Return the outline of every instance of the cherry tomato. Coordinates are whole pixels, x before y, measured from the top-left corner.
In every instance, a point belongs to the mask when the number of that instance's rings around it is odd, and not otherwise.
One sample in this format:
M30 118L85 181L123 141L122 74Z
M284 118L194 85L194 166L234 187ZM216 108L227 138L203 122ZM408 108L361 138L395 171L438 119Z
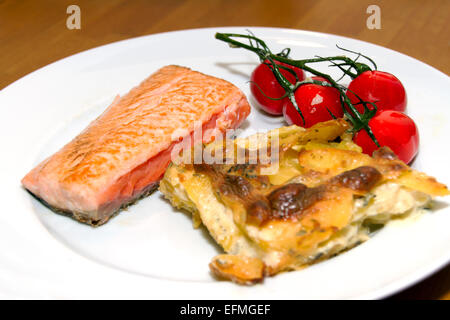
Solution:
M273 98L280 98L285 94L285 90L281 86L276 79L270 67L263 63L262 63L257 67L256 67L251 76L251 80L250 89L255 99L259 104L260 108L266 112L273 115L282 115L284 100L272 100L266 97L267 96ZM276 62L278 65L282 65L288 67L294 71L299 79L299 81L305 80L305 74L303 70L280 62ZM288 71L280 68L280 72L292 83L296 82L295 76ZM264 93L264 94L260 92L260 88Z
M295 93L295 97L297 104L305 119L305 124L300 115L291 102L287 100L283 109L283 114L286 121L289 125L293 124L307 128L319 122L327 121L333 119L329 111L336 117L339 118L343 116L342 107L340 101L340 96L339 91L335 88L322 86L315 84L305 84L298 88ZM313 80L326 81L325 79L318 77L312 77Z
M362 100L376 103L377 108L379 111L386 110L393 110L403 112L405 111L407 103L407 98L405 89L399 79L390 73L379 71L365 71L356 78L352 80L348 88L347 95L358 111L362 113L364 109L363 105L354 105L360 101L355 95L359 96Z
M417 153L419 145L419 135L418 130L413 120L406 115L400 112L387 110L377 113L369 122L369 126L380 145L389 147L403 162L408 163L414 158ZM378 148L365 130L360 130L354 137L353 141L362 148L364 153L371 155Z

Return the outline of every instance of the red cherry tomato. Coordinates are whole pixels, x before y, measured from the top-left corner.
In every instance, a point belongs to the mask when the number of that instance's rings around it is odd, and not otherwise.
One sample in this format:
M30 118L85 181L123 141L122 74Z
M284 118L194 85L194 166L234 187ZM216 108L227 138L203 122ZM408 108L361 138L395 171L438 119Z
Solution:
M317 123L333 119L329 112L330 111L335 117L339 118L343 116L342 107L340 101L340 96L339 91L335 88L322 86L315 84L305 84L298 88L295 93L295 97L297 104L305 119L305 124L300 115L291 102L287 100L283 109L283 114L286 121L289 125L295 124L296 125L308 128ZM318 77L312 77L313 80L326 81L325 79Z
M359 96L362 100L376 103L378 111L387 110L393 110L403 112L405 111L407 103L407 98L405 89L399 79L392 74L380 71L365 71L356 78L352 80L348 88L347 95L352 103L361 114L364 110L363 105L354 105L360 101L355 95Z
M256 67L251 76L251 80L250 89L255 99L259 104L260 108L266 112L273 115L282 115L284 100L272 100L266 97L267 96L273 98L280 98L285 94L285 90L281 86L276 79L270 67L263 63L262 63L257 67ZM299 81L305 80L305 74L303 70L280 62L275 62L279 65L282 65L288 67L294 71L299 79ZM292 83L296 82L295 76L288 71L280 68L280 72ZM264 94L260 92L261 90L265 93Z
M369 122L369 126L380 145L389 147L403 162L408 163L414 158L417 153L419 145L419 135L418 130L413 120L409 117L401 112L387 110L377 113ZM378 148L365 130L360 130L355 136L353 140L357 144L362 148L364 153L371 155Z

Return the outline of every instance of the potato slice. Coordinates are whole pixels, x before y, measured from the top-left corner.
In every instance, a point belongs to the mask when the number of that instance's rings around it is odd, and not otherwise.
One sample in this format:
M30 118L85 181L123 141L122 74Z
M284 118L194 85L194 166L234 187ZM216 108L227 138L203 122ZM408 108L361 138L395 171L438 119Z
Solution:
M210 264L210 270L217 276L234 282L239 284L250 285L262 281L264 276L264 263L260 259L244 256L223 254L215 257Z

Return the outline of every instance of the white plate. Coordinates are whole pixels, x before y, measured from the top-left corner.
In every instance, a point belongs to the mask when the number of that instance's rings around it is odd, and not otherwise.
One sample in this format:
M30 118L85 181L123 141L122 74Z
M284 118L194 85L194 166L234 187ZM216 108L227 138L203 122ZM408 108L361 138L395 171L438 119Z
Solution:
M257 56L242 49L231 49L224 43L214 39L215 31L245 33L244 27L201 29L158 34L119 42L87 51L59 61L26 76L0 92L1 118L0 134L2 146L0 192L3 209L0 215L0 297L17 298L216 298L228 299L379 298L406 287L442 267L450 259L450 210L444 202L441 209L413 221L390 224L367 242L344 254L301 271L285 273L265 280L264 284L248 287L213 280L208 270L208 261L221 250L210 240L206 230L194 230L187 215L176 211L156 193L123 212L104 226L94 229L53 213L31 197L20 185L20 179L38 162L55 151L77 134L84 126L104 109L117 93L124 93L162 65L179 64L231 81L248 93L249 76L257 61ZM437 177L444 183L450 183L448 140L450 136L449 105L450 98L449 77L431 67L399 53L364 42L326 34L286 29L250 28L256 35L267 41L275 52L289 45L295 57L327 56L339 53L334 44L365 53L376 60L380 70L386 70L400 77L408 93L408 112L417 122L421 135L421 151L413 166ZM247 122L245 135L255 129L264 130L282 125L281 120L267 117L254 108Z

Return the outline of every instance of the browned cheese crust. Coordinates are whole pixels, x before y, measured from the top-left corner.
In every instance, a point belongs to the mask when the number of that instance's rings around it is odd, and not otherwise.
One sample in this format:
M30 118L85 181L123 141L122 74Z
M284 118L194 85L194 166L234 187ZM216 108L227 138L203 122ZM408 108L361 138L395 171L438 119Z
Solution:
M449 194L447 187L422 173L413 170L401 161L388 148L381 148L371 157L361 153L359 147L353 144L347 132L349 128L344 120L336 120L317 125L307 130L293 126L278 129L280 141L279 168L272 174L261 173L275 164L263 164L258 158L256 163L233 164L203 164L171 165L162 181L160 189L173 205L191 211L196 225L203 223L214 238L228 254L219 256L209 265L214 274L241 284L252 284L281 271L297 269L337 254L368 239L370 224L386 224L391 218L408 215L417 208L427 206L432 198ZM235 141L235 149L248 148L246 138ZM246 155L250 154L249 150L244 150Z

